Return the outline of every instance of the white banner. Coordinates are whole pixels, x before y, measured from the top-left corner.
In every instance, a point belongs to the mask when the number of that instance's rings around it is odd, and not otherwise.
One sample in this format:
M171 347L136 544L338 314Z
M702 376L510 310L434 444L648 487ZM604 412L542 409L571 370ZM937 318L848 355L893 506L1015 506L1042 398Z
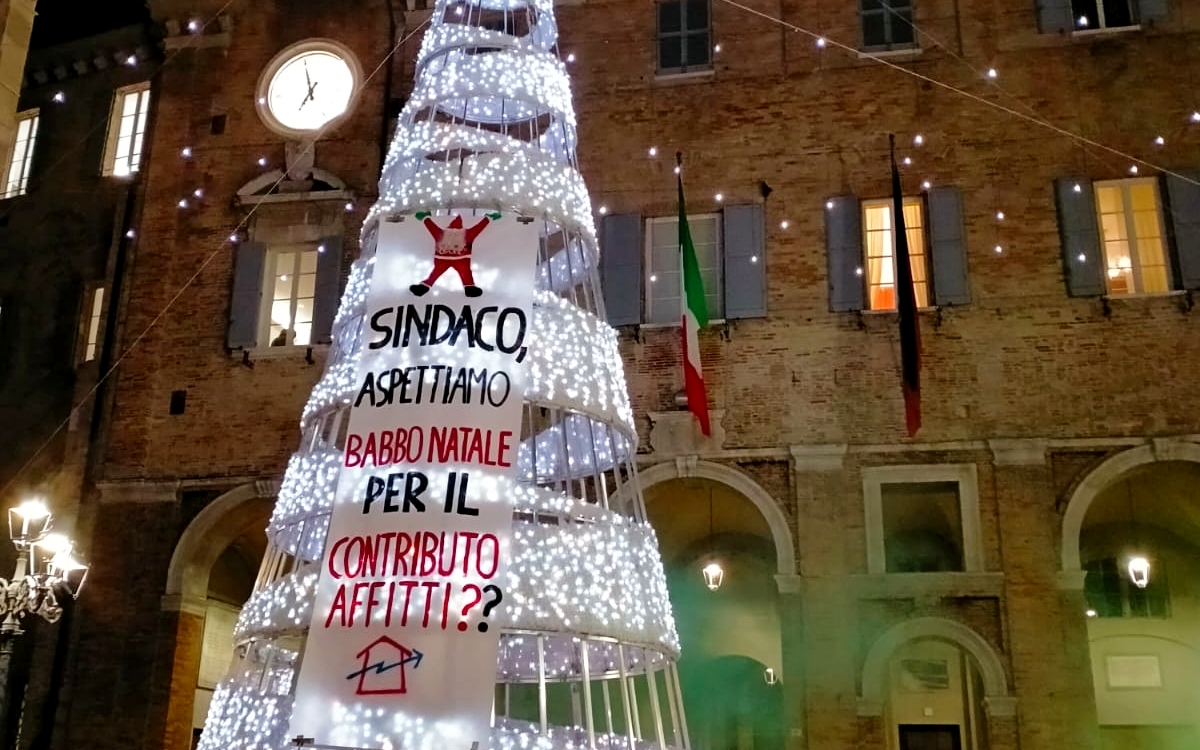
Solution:
M468 750L487 747L500 628L489 626L503 600L502 573L510 547L512 508L499 480L515 475L526 379L526 337L531 317L538 238L535 223L519 223L514 216L463 210L433 217L423 212L381 226L363 333L358 393L350 415L343 460L310 629L300 665L289 737L312 737L316 744L398 750Z

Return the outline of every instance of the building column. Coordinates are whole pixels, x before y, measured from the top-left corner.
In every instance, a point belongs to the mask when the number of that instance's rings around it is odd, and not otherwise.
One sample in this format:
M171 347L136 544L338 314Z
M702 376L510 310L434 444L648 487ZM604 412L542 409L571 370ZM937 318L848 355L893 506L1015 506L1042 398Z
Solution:
M798 567L791 604L782 609L786 672L785 679L796 683L789 694L792 705L789 750L854 746L857 736L855 709L855 655L846 634L847 623L852 621L853 602L847 593L846 581L848 533L848 529L861 529L861 504L846 501L853 496L846 484L843 462L848 448L845 444L791 445L793 491L796 502ZM789 664L788 648L792 653Z
M1059 541L1062 520L1056 509L1054 487L1045 440L995 440L989 442L994 458L994 475L1001 554L1004 564L1008 643L1012 672L1011 684L1019 689L1018 743L1022 750L1056 750L1063 748L1096 748L1097 723L1082 593L1073 595L1060 588Z
M779 574L776 578L781 629L782 678L784 737L786 750L808 750L806 725L805 668L803 654L805 645L800 576Z
M189 750L192 740L194 703L203 648L206 608L205 603L164 596L161 647L172 652L163 656L163 663L170 666L170 677L167 685L166 714L161 747L165 750Z

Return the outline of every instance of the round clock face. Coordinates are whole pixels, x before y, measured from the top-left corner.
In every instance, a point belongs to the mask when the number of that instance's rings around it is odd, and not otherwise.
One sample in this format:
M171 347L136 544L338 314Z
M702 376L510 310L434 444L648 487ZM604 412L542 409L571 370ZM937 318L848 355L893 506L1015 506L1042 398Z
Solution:
M302 132L314 132L346 112L355 93L356 75L347 57L327 49L303 49L283 59L269 78L265 92L260 97L260 105L264 106L269 114L283 129Z

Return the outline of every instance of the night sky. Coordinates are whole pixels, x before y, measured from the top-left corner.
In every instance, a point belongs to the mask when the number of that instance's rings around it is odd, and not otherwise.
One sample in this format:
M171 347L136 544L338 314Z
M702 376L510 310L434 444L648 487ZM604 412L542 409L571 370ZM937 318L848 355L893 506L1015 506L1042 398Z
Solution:
M39 0L36 7L37 15L33 31L31 46L36 49L70 41L97 33L145 21L148 16L144 0Z

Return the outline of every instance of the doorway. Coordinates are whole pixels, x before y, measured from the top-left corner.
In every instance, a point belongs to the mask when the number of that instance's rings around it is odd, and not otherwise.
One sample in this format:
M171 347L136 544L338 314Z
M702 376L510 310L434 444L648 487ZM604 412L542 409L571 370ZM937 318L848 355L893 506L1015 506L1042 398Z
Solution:
M924 725L902 724L898 726L900 750L962 750L960 731L959 725Z

